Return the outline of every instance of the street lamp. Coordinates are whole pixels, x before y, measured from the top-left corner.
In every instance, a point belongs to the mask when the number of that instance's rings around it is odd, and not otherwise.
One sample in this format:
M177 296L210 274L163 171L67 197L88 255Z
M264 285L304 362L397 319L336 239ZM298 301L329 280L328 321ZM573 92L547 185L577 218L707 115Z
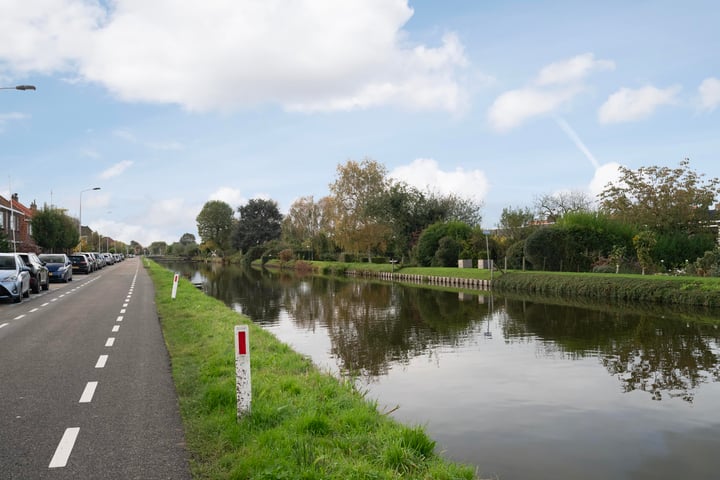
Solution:
M27 90L36 90L36 87L33 85L17 85L19 86L9 87L0 87L0 90L20 90L22 91Z
M93 191L102 189L99 187L93 187L91 188L85 189L80 191L79 212L79 225L78 229L79 235L79 242L81 245L81 241L82 233L81 235L82 223L82 193L88 191Z

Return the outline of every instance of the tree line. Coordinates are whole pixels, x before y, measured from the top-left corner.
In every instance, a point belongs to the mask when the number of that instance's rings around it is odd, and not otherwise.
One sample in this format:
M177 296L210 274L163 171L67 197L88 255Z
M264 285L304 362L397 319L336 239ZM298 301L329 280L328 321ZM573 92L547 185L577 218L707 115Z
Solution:
M248 262L262 257L269 258L382 262L396 260L406 265L433 266L457 266L458 259L492 259L501 266L514 269L569 271L632 272L645 273L686 271L703 275L720 275L720 254L717 247L717 219L714 204L719 192L720 181L695 172L686 158L675 168L651 166L634 170L620 166L619 179L609 184L596 199L577 191L538 195L531 206L505 207L497 226L493 230L481 228L481 203L461 196L419 189L389 177L387 169L375 160L367 159L338 165L334 182L329 185L330 195L317 199L309 195L297 199L283 216L276 201L257 197L235 208L220 200L208 201L196 218L200 244L188 240L164 247L170 251L238 258Z

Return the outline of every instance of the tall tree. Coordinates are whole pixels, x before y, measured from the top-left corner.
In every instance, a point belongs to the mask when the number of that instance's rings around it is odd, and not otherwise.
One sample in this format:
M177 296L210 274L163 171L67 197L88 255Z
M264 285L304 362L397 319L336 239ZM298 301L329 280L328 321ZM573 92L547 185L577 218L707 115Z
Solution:
M600 195L602 209L623 221L658 232L683 231L690 233L701 231L710 217L709 207L713 204L720 191L718 178L703 180L704 175L697 173L690 168L689 159L685 158L677 168L661 167L656 166L644 167L634 170L624 167L619 168L621 176L619 180L608 185Z
M227 249L229 245L233 226L233 208L225 202L216 200L206 202L201 211L196 218L198 232L203 243L212 248Z
M305 196L298 199L291 205L283 220L282 227L283 236L287 242L298 246L302 246L306 243L311 241L314 236L319 232L319 225L321 214L319 206L314 200L313 196Z
M386 168L382 164L367 158L360 162L350 160L344 165L338 165L336 181L329 186L333 197L334 237L338 245L350 252L371 254L373 250L384 252L390 229L384 224L367 208L370 203L386 191L388 184Z
M565 215L569 213L578 213L591 211L593 207L593 200L586 192L576 190L549 194L545 194L541 195L535 199L535 207L539 217L549 222L556 222Z
M77 245L79 240L78 231L74 220L60 210L52 208L45 207L33 214L32 225L32 234L33 238L38 245L52 252L67 251L71 249Z
M196 238L193 234L189 233L186 233L181 236L179 243L183 244L184 245L192 244L196 244Z
M272 200L260 199L251 199L247 204L238 208L239 217L233 236L233 243L236 248L245 252L252 246L259 245L272 240L279 239L281 235L283 217L278 208L277 202Z

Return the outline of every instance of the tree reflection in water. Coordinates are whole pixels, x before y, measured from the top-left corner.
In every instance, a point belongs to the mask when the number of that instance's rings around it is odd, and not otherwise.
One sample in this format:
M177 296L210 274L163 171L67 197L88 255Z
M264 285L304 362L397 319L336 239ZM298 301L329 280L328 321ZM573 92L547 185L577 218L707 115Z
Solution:
M474 341L492 319L499 321L505 342L537 341L541 354L555 356L559 353L569 360L596 356L610 374L619 379L623 392L646 391L653 400L661 400L666 396L692 402L697 389L704 383L720 380L718 361L719 330L716 326L680 319L688 316L683 312L673 312L666 309L654 313L648 308L555 305L531 300L494 298L493 302L480 301L474 296L468 301L461 301L457 293L380 282L296 275L230 267L182 264L169 267L190 276L198 270L206 278L205 291L260 324L276 325L284 310L297 328L314 331L319 325L327 330L331 343L331 351L342 374L359 375L370 379L386 374L393 365L407 363L414 357L431 354L437 348L451 347Z
M716 326L679 320L675 317L664 317L604 310L523 302L507 302L508 320L505 326L507 338L514 338L531 334L548 341L571 357L597 356L606 369L621 382L623 392L641 391L648 392L653 400L662 400L664 394L672 398L678 397L688 402L693 402L694 392L702 383L720 380L720 368L718 364L718 339L720 335Z

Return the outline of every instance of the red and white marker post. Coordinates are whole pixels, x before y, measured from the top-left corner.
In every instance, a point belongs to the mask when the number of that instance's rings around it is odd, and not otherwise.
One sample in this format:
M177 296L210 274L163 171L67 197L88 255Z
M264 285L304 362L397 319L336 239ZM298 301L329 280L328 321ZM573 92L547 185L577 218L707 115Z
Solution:
M171 298L174 299L176 298L178 283L179 279L179 275L180 274L176 273L174 274L172 290L171 294Z
M240 325L234 327L236 365L236 384L237 406L237 417L239 421L243 415L250 414L252 397L251 388L250 359L249 338L249 329L247 325Z

